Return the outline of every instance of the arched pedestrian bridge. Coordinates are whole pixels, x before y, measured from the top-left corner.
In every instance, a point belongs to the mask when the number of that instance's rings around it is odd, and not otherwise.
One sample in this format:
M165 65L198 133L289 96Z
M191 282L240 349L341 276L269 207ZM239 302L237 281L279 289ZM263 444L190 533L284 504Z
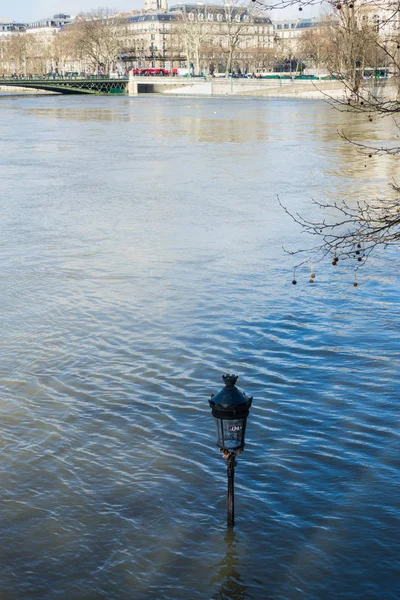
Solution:
M32 77L20 77L0 78L0 86L48 91L63 94L121 94L127 92L128 79L124 78L119 79L115 79L99 76L85 77L47 76L40 77L34 76Z
M0 86L16 88L20 88L36 90L41 90L63 94L120 94L129 93L134 95L144 93L162 93L168 90L190 86L197 86L205 82L205 79L171 77L167 76L145 77L141 76L131 77L112 78L101 76L78 77L72 76L35 76L31 77L20 77L0 78Z

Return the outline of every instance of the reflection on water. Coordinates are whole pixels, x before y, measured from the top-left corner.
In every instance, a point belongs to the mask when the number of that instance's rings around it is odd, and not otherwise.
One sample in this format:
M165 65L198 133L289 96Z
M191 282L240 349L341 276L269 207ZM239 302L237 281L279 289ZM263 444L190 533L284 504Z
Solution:
M129 114L123 113L119 113L110 109L100 109L92 108L76 111L78 110L72 108L42 107L38 108L32 107L25 110L34 117L38 117L48 119L58 119L78 121L124 121L129 120Z
M212 596L213 600L253 600L253 596L249 593L248 588L240 574L240 556L237 539L233 529L228 529L225 535L224 540L226 547L226 555L216 566L217 574L211 581L212 586L217 585L219 589L217 593ZM265 597L267 599L267 593Z
M171 131L175 136L187 136L194 141L206 143L239 143L255 141L266 141L268 138L267 122L258 123L253 120L249 120L246 114L238 114L235 119L220 119L216 115L223 113L222 107L215 106L214 117L183 117L163 122L167 126L169 131L164 131L159 135L171 135ZM194 106L193 112L197 111Z
M0 108L0 169L1 191L0 247L0 447L2 459L0 582L1 600L55 600L207 600L211 598L266 600L397 600L399 495L398 373L400 368L398 254L376 255L354 289L352 271L319 264L315 285L308 286L309 273L298 272L298 286L291 286L291 259L281 249L307 243L279 206L276 197L306 217L312 215L310 200L345 196L353 201L382 192L395 172L392 159L370 160L367 171L356 147L344 144L336 132L347 129L358 140L370 137L362 121L319 102L286 100L74 97L4 98ZM207 401L227 369L238 371L244 390L255 399L248 425L246 448L237 467L235 535L225 537L226 470L214 445L214 428ZM372 124L375 143L396 135L381 121Z

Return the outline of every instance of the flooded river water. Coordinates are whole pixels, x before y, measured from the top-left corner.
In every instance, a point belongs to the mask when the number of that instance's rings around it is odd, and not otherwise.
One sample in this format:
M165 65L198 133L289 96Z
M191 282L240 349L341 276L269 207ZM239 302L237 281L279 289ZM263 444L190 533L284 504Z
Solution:
M359 287L354 289L352 268L316 264L316 283L311 287L307 269L297 272L298 286L291 286L293 261L281 248L298 248L307 242L276 200L308 217L312 215L311 199L360 198L382 194L396 174L396 159L366 159L339 137L340 130L358 140L387 141L393 125L335 111L323 102L262 99L121 98L71 97L2 97L0 104L1 215L0 224L0 392L1 504L0 590L2 600L398 600L400 503L399 468L399 254L395 250L376 255L358 276ZM208 397L222 387L221 375L228 370L239 373L242 388L255 399L248 423L246 448L236 468L236 526L233 534L226 531L226 469L216 447Z

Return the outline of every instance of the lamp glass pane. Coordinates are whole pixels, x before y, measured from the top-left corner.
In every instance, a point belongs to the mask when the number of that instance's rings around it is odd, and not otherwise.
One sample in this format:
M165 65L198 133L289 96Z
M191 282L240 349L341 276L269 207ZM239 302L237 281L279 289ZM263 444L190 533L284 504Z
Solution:
M244 444L244 436L245 418L240 418L238 419L226 419L222 420L223 445L221 443L221 447L228 449L234 449L242 447Z
M217 444L221 449L223 446L223 434L222 423L222 419L216 418L214 417L215 422L216 426Z

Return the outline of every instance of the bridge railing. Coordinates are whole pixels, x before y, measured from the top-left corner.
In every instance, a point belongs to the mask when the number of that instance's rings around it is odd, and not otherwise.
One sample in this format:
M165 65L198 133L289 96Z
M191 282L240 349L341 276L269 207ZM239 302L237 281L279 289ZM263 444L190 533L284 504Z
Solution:
M50 73L52 74L34 74L30 75L0 76L0 86L2 81L7 83L14 82L50 81L48 82L59 81L105 81L116 80L127 81L130 77L127 75L112 74L111 76L104 75L56 74ZM145 80L162 79L177 79L194 81L197 80L204 80L208 78L201 76L192 77L187 75L168 75L148 74L144 73L132 75L136 79L137 77L140 81Z
M97 81L103 81L118 80L127 81L128 77L124 75L122 76L116 76L114 75L111 77L103 75L90 75L86 76L80 75L71 75L49 74L44 75L32 75L1 77L0 75L0 86L2 82L21 82L44 81Z

